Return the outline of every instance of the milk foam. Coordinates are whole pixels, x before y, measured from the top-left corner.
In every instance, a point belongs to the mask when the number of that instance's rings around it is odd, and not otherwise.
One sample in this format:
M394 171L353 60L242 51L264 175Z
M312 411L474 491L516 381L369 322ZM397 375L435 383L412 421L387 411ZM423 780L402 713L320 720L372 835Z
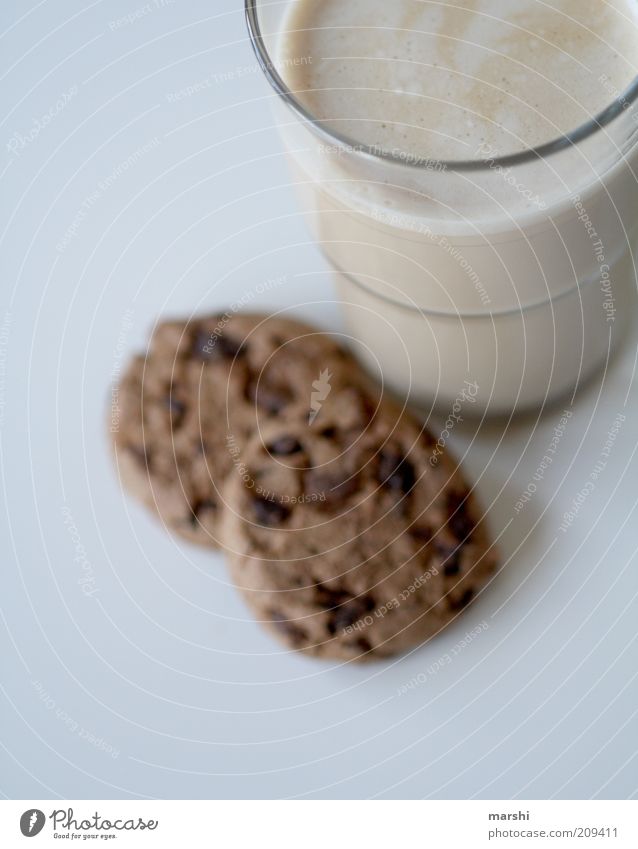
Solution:
M389 150L399 148L420 157L442 159L472 159L489 145L502 155L538 145L573 130L604 109L638 75L638 2L632 0L444 0L296 0L290 4L278 50L285 80L312 113L352 139Z
M476 409L504 412L540 404L572 390L606 358L611 343L622 337L628 299L637 284L632 252L638 226L638 107L630 104L605 128L546 157L530 157L526 163L504 168L494 157L543 144L579 127L621 95L635 78L638 66L638 0L291 0L283 19L277 50L273 55L284 78L310 112L359 144L354 148L332 142L276 99L275 109L304 213L316 240L334 268L349 331L374 357L390 387L426 402L452 403L465 379L482 386ZM401 162L358 155L360 142L392 151ZM479 159L483 167L468 171L428 160ZM418 168L403 167L416 157Z

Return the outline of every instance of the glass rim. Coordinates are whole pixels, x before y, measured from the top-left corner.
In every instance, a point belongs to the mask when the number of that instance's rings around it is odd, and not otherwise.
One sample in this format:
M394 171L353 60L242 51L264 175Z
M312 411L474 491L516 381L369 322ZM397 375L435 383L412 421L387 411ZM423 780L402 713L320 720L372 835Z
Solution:
M575 146L601 131L638 100L638 74L627 88L604 109L595 116L575 129L541 145L505 156L476 160L440 160L433 158L409 156L406 152L398 153L365 144L335 130L308 110L287 85L279 73L265 43L259 20L258 9L258 0L245 0L245 14L251 43L261 69L273 89L304 121L309 123L321 135L332 142L336 142L365 157L391 164L410 168L428 170L476 171L517 166L539 159L543 160L568 148Z

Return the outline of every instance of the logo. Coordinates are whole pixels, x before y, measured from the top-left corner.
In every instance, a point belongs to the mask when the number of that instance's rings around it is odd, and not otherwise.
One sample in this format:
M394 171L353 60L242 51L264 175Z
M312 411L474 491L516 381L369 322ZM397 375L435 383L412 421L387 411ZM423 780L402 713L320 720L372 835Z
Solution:
M45 823L45 815L40 809L29 809L22 814L20 821L20 830L25 837L32 837L40 833Z
M312 383L313 392L311 394L311 399L309 419L309 425L313 424L322 407L322 402L326 401L331 391L331 387L330 380L332 376L327 369L320 372L319 378Z

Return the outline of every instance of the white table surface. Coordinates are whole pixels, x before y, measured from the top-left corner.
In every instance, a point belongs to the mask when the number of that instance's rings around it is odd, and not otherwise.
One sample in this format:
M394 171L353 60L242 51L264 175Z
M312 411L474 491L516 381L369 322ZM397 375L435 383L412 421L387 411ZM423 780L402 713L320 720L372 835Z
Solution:
M39 2L1 4L0 258L0 458L3 488L0 531L3 572L0 703L0 793L13 798L205 797L624 798L638 793L636 602L637 587L636 330L610 365L578 395L555 459L530 502L517 514L514 507L544 456L561 412L456 429L450 441L487 507L506 562L501 576L455 625L427 646L393 662L360 667L317 662L285 652L258 629L227 579L221 556L179 543L120 491L103 431L111 382L127 354L140 348L157 317L226 307L246 293L255 308L286 308L329 329L341 327L327 266L310 240L295 204L269 108L270 92L254 65L239 0ZM563 514L590 478L618 414L625 417L605 467L567 533L560 530ZM255 286L269 278L280 283L266 295L255 295ZM189 85L199 89L188 97L174 95ZM81 544L87 563L75 562ZM461 647L468 631L481 631Z

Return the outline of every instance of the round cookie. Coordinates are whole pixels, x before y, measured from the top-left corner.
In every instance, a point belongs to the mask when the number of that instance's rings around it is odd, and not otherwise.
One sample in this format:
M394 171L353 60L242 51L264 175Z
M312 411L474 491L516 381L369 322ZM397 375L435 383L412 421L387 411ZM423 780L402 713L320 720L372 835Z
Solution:
M386 401L371 415L367 392L353 389L333 395L324 410L320 428L310 427L302 420L270 423L242 452L242 473L229 478L224 533L233 578L259 620L277 634L287 647L325 658L364 660L389 656L421 643L439 632L468 605L493 574L497 561L475 500L450 456L433 451L434 441L409 415Z
M123 377L116 397L120 416L113 438L121 479L129 491L158 513L165 525L190 541L210 546L218 545L224 480L237 461L239 453L252 432L274 418L301 418L306 421L329 387L347 386L360 372L348 354L327 335L304 324L278 317L238 313L159 323L152 337L147 355L135 357Z

